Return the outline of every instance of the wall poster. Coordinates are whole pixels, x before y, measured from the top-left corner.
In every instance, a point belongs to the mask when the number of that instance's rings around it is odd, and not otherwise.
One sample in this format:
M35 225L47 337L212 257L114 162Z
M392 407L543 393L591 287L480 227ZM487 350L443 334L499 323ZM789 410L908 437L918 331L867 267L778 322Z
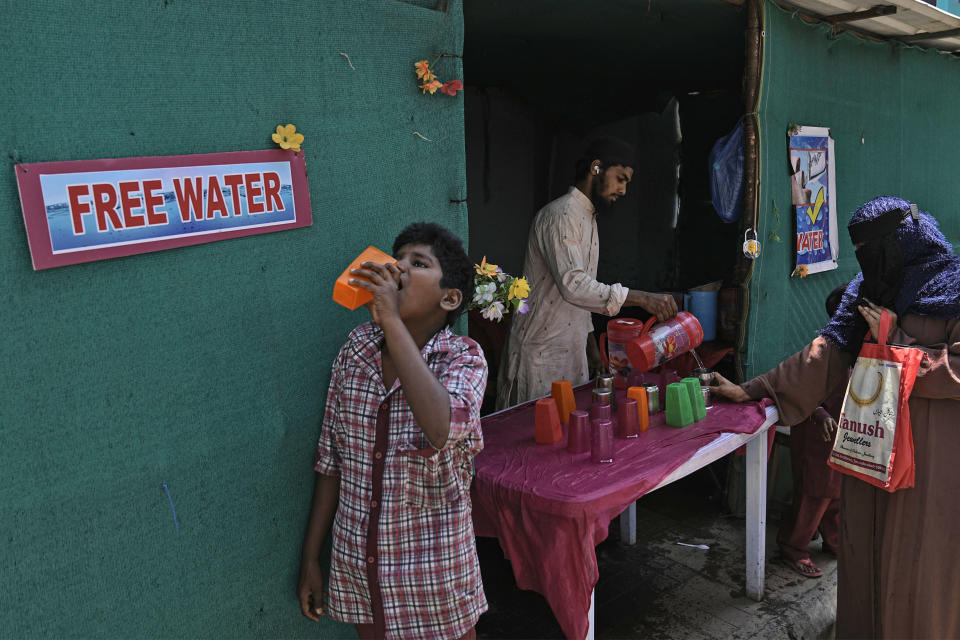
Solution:
M43 269L282 230L310 226L312 219L303 153L276 149L208 154L17 164L15 169L34 270Z
M796 238L795 269L794 273L803 276L837 268L838 244L834 152L834 141L830 136L830 128L802 126L793 126L788 131L788 143L791 178L791 199L794 212Z

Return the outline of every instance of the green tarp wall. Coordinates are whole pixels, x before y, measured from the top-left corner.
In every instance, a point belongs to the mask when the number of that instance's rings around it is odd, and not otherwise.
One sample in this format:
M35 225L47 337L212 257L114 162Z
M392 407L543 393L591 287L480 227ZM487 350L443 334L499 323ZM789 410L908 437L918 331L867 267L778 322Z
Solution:
M3 36L0 40L0 456L0 637L353 637L353 628L326 621L316 625L302 618L294 595L301 539L313 483L310 469L331 361L350 328L367 318L366 311L348 312L330 302L332 282L348 261L370 243L388 250L397 231L411 221L430 218L466 235L465 189L462 96L424 95L415 87L414 60L462 51L462 10L455 0L446 13L432 9L436 2L383 0L303 2L190 2L179 0L84 2L2 0ZM32 270L14 175L15 162L184 154L270 148L273 128L290 121L304 134L314 221L312 227L39 272ZM458 58L443 58L438 68L450 77L461 77ZM164 483L176 508L178 531Z
M897 195L909 199L938 219L944 233L956 246L960 236L960 183L955 176L960 157L956 108L960 101L960 59L948 54L890 43L873 43L849 34L833 36L828 25L812 25L768 2L765 6L765 44L759 117L761 141L759 236L763 246L749 285L750 309L745 343L744 374L748 378L764 372L808 343L827 320L823 302L831 289L860 272L845 226L855 209L877 195ZM786 131L790 124L830 127L835 143L839 241L839 269L803 278L791 278L795 242L791 214Z

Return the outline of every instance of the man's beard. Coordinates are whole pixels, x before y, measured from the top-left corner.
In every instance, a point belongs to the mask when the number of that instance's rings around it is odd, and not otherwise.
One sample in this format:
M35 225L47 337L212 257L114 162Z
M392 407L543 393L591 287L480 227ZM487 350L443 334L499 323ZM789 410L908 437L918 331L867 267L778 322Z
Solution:
M613 204L606 198L601 195L601 183L598 181L594 181L592 189L591 200L597 213L610 210Z

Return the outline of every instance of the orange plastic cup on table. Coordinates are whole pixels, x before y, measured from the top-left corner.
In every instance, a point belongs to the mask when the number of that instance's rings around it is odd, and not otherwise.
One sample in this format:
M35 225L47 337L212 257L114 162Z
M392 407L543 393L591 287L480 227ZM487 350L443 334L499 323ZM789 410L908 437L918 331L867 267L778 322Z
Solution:
M350 310L354 310L372 300L372 294L363 288L350 284L348 280L359 277L351 274L351 270L359 268L363 262L372 262L380 264L397 263L394 258L374 247L370 246L358 256L336 280L333 292L333 300Z
M566 424L569 422L569 417L571 412L577 409L572 388L571 382L567 380L560 380L552 382L551 396L556 403L561 423Z
M542 398L536 401L535 408L535 439L538 444L554 444L558 442L562 439L563 435L556 403L553 398Z
M638 417L639 431L644 433L649 427L649 416L646 389L642 387L633 386L628 388L627 393L627 397L636 400L637 405Z

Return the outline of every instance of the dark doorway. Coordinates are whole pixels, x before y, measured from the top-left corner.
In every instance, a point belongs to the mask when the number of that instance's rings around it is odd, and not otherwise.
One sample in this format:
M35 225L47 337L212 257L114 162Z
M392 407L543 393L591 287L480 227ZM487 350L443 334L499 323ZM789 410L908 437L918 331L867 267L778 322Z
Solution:
M464 0L465 36L464 57L467 173L471 256L478 261L484 255L511 273L521 273L528 228L537 210L572 185L574 162L586 137L613 134L637 145L639 164L627 195L598 220L601 248L598 279L648 291L680 291L709 282L732 280L739 255L740 224L724 224L711 206L707 156L715 141L730 132L744 113L741 96L747 11L738 3L719 0L611 0L600 2L568 0ZM506 324L484 330L493 388L499 354L498 334L505 333Z

